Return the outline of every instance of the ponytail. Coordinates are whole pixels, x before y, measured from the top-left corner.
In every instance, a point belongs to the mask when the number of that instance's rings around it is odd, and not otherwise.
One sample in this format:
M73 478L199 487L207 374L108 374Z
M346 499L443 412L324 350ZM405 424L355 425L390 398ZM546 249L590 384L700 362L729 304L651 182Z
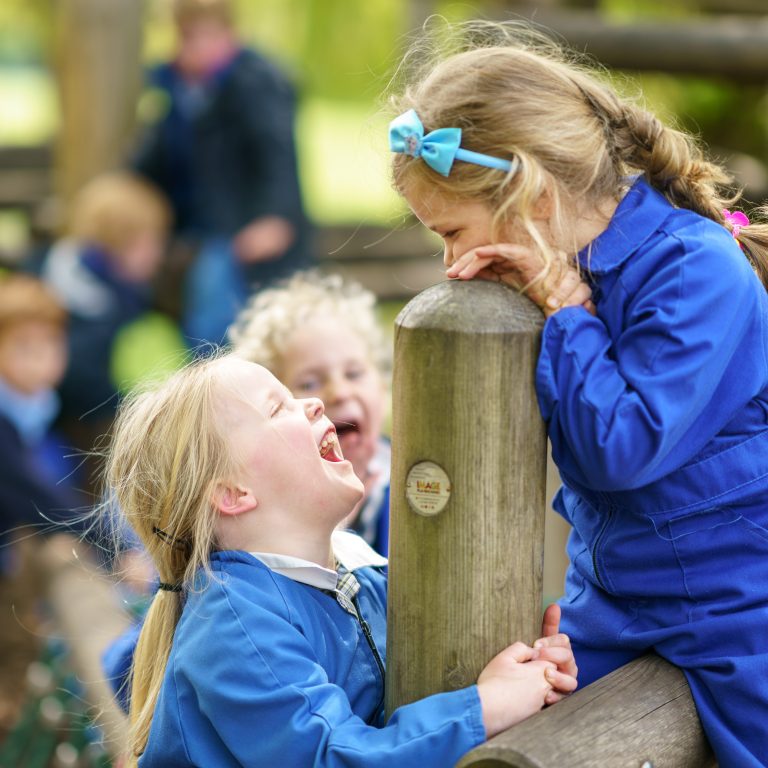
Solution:
M752 221L749 225L741 227L737 239L754 269L764 286L768 289L768 206L762 206L752 213Z
M177 593L158 590L149 608L134 654L131 679L130 704L130 751L125 768L135 768L147 742L156 704L164 678L176 626L181 615L182 604L181 593Z

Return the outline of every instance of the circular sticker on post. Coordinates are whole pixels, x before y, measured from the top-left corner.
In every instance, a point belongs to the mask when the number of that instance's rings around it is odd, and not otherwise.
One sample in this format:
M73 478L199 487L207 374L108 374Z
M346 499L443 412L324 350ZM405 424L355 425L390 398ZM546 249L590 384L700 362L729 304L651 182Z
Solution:
M412 466L408 473L406 481L406 496L410 506L416 513L425 516L433 516L441 512L446 505L451 495L451 485L447 473L436 463L429 461L422 461Z

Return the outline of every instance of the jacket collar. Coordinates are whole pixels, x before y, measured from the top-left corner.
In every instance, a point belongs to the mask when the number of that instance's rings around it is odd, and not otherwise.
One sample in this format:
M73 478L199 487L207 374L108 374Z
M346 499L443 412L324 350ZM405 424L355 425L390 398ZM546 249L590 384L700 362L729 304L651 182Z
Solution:
M606 230L579 252L578 259L582 268L591 273L605 273L622 265L659 227L660 222L668 216L672 208L668 200L652 187L641 177L637 177L634 182L617 207Z
M332 590L336 588L338 575L336 571L323 567L319 564L296 557L264 552L252 552L248 553L229 551L225 553L212 553L212 559L247 559L249 555L273 571L294 581L321 589ZM332 549L337 560L348 571L371 566L380 567L387 565L387 559L375 552L359 535L346 531L334 531L332 538Z

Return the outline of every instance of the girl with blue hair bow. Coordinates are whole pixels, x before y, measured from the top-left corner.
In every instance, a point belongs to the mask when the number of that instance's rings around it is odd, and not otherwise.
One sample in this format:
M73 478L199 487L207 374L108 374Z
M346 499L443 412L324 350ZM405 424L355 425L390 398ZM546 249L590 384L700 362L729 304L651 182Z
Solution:
M768 227L725 209L739 197L725 191L731 180L723 169L705 159L690 137L666 127L652 114L620 98L611 88L552 44L519 25L496 25L484 42L449 55L407 86L390 129L395 184L422 223L442 237L448 278L498 280L526 293L546 315L536 375L537 396L563 483L553 506L572 525L562 627L573 639L582 686L652 649L684 670L705 730L722 768L767 766L768 648L768 299L764 284L768 275ZM465 39L482 40L473 28Z

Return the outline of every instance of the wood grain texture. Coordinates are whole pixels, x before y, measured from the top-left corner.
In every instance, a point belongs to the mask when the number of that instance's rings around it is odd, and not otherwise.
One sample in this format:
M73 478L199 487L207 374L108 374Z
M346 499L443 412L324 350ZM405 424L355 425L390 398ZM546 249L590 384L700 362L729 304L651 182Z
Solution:
M639 768L647 764L653 768L708 768L716 765L704 735L683 673L656 655L649 655L640 658L581 690L559 703L522 722L466 755L456 768L627 768Z
M141 84L142 4L123 0L60 0L53 5L55 12L55 67L61 116L55 155L55 186L65 203L69 202L83 184L96 175L120 166L133 139L137 99Z
M386 711L427 695L470 685L492 656L518 638L530 642L540 633L546 441L534 393L534 375L543 317L529 300L498 284L477 281L441 283L416 296L396 319L393 394L393 439ZM405 497L406 476L412 465L422 461L434 461L447 472L453 488L446 508L434 517L423 517L412 510Z

